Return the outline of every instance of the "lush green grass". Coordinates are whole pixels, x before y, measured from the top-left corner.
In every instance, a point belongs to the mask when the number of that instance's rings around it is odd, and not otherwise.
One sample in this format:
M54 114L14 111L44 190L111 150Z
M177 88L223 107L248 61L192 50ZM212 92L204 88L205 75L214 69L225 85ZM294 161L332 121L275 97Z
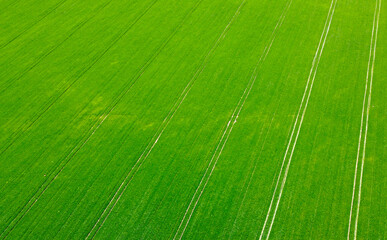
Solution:
M0 31L0 238L21 239L67 239L98 238L117 239L168 239L182 237L186 239L251 239L269 236L274 239L342 239L347 238L363 104L373 25L377 1L310 0L251 1L247 0L127 0L80 1L76 0L0 0ZM381 4L373 81L357 235L358 239L384 239L386 228L386 93L386 6ZM362 160L360 156L355 189L356 196L359 190ZM350 237L354 237L355 217L352 217ZM310 99L302 101L305 90L311 90ZM300 107L305 112L301 125L298 113ZM356 214L358 202L355 198L352 214ZM294 155L286 151L288 145L294 148ZM314 80L313 89L308 82L308 78Z

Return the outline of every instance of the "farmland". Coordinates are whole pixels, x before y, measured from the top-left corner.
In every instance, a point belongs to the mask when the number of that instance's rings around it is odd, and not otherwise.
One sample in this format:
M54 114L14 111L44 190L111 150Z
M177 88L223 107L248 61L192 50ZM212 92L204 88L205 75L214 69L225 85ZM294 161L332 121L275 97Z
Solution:
M386 239L387 185L387 132L387 61L387 5L381 0L277 0L184 0L96 0L0 0L0 239Z

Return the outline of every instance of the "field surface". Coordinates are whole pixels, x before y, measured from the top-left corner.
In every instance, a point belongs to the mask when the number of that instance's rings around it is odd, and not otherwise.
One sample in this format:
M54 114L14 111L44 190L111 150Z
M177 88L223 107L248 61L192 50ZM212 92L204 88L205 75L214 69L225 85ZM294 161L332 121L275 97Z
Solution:
M387 239L387 234L387 4L382 0L166 0L0 0L0 239Z

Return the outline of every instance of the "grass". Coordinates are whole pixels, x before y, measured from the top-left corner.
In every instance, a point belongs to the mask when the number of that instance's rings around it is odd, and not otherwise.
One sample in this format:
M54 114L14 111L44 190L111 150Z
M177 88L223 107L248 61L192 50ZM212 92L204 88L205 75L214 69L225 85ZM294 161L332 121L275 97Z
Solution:
M344 239L348 233L364 93L370 54L370 47L374 18L380 13L374 68L372 74L373 81L358 223L352 218L349 236L360 239L384 239L386 227L385 179L386 137L385 90L386 40L386 8L384 3L375 9L380 1L319 1L283 0L277 1L143 0L117 1L113 0L93 1L62 0L36 1L9 0L0 2L0 112L0 238L19 239L172 239L249 239L269 237L275 239ZM316 71L313 88L307 84L311 69ZM300 105L306 111L301 125L297 115ZM307 105L302 100L305 89L311 92ZM293 125L300 129L297 141L292 134ZM359 189L360 164L355 189L356 197ZM295 149L292 155L285 150L288 144ZM351 214L357 214L357 197ZM323 46L321 40L325 32L326 40ZM320 56L319 63L312 61Z

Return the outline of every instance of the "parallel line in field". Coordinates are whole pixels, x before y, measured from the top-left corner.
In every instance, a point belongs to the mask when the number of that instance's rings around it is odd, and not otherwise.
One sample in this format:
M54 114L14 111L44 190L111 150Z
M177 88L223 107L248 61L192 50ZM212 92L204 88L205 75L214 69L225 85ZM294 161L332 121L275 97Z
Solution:
M353 191L352 195L350 212L349 216L349 220L347 238L349 240L351 235L352 215L355 198L355 194L357 186L357 180L358 166L360 155L361 153L362 155L360 171L360 176L358 190L358 195L356 212L355 227L353 235L355 240L357 238L357 234L359 214L360 208L361 194L363 175L364 165L366 150L366 144L368 128L369 115L370 109L372 88L373 76L376 53L376 48L380 14L381 4L382 0L376 0L373 21L372 31L370 43L370 49L368 62L364 95L363 100L361 120L356 161L354 175ZM366 119L365 128L363 132L364 118L364 113L366 110ZM369 88L367 87L369 82ZM368 93L368 99L366 98ZM362 141L363 137L365 139Z
M13 78L8 81L0 88L0 94L1 94L14 84L15 82L19 80L23 77L29 72L33 69L44 59L52 53L64 43L69 39L80 29L88 22L96 16L97 16L100 11L101 11L113 1L114 0L110 0L95 10L93 15L83 21L79 23L71 30L69 35L56 45L54 46L48 51L43 55L39 57L39 58L23 71L22 71L20 75Z
M50 172L50 176L56 172L56 174L54 178L47 177L46 180L38 189L29 200L21 209L16 216L12 221L0 235L1 239L5 233L5 238L13 229L17 224L28 212L32 207L39 199L51 184L63 170L66 165L88 141L92 137L96 131L102 124L114 108L122 98L129 90L132 86L142 74L145 69L157 55L155 53L142 68L139 75L136 78L126 90L124 89L118 97L111 107L105 110L103 115L101 115L84 136L86 138L82 143L83 137L66 157L56 165L54 171ZM155 4L158 0L155 0L137 20L136 22ZM12 224L14 225L8 232L8 230ZM134 23L127 29L129 30L135 23ZM105 114L106 110L108 110L108 114ZM14 220L17 223L13 224ZM108 51L106 49L105 53ZM113 43L110 47L114 44Z
M325 131L324 127L322 127L323 123L324 122L320 120L325 117L321 114L318 118L314 120L314 124L318 127L315 129L317 129L312 142L311 147L311 151L308 157L306 158L311 159L312 159L314 155L317 155L318 149L321 145L317 144L320 139L320 135ZM310 235L304 238L309 239L313 239L314 234L315 233L312 231L316 229L312 227L316 225L315 224L317 213L319 209L321 196L325 189L319 188L317 197L313 207L314 211L314 213L312 219L309 223L310 226L308 231ZM326 92L325 90L325 94L320 99L324 99L320 111L329 111L328 108L332 106L329 105L329 101L325 101L325 99L328 99L331 93L330 88L331 90L332 83L336 80L334 79L330 79L325 86ZM333 145L331 144L330 143L328 148L326 148L326 152L332 152ZM293 229L290 236L294 236L294 231Z
M8 8L20 1L21 0L16 0L12 2L7 5L2 9L4 13L5 9L6 11L7 9Z
M186 15L182 21L174 30L164 43L157 50L152 56L142 67L137 75L132 82L128 82L128 84L126 84L121 92L108 108L105 109L104 113L99 116L97 120L89 130L65 158L63 161L60 161L53 171L49 174L51 175L56 174L49 182L45 181L40 187L34 195L26 205L30 204L25 212L22 217L27 214L32 207L39 199L51 184L58 176L63 170L68 163L90 139L122 99L129 91L131 88L142 75L146 69L161 52L177 32L178 30L194 11L199 5L203 0L197 3L191 11ZM119 72L117 72L110 78L112 78ZM153 6L157 0L151 5ZM25 205L22 210L26 208ZM46 178L50 180L50 177ZM123 66L120 70L125 67ZM85 136L87 138L84 140Z
M318 67L329 31L333 17L336 6L337 0L332 0L322 34L317 48L315 54L309 74L307 82L297 115L289 141L285 152L280 171L278 176L276 185L273 194L263 226L261 232L259 239L262 239L266 229L268 219L271 213L272 206L277 193L278 186L281 178L282 177L282 181L277 200L274 212L271 220L269 229L266 238L267 239L269 238L275 219L278 208L286 181L290 165L292 158L297 142L303 121L313 87L314 82ZM286 168L285 172L283 177L282 176L283 168L285 164L288 154L290 146L293 143L292 148ZM293 138L296 128L297 127L296 137L293 142ZM300 122L298 122L300 116L301 110L302 112Z
M286 5L280 17L277 22L275 27L269 39L269 41L255 66L253 73L240 98L232 114L220 139L213 155L195 191L187 208L176 232L173 239L182 239L187 227L199 201L212 175L218 161L227 142L235 124L253 87L256 80L258 74L258 70L262 62L264 62L268 54L275 39L277 33L277 29L280 28L284 20L292 2L292 0L290 0ZM244 3L245 1L241 2Z
M68 216L66 220L63 224L58 231L57 235L58 234L61 232L62 228L64 228L66 223L68 222L71 217L75 212L75 210L73 210L69 216ZM104 166L108 166L112 161L113 160L116 153L118 153L121 148L121 146L116 152L115 150L115 154L111 156L110 160L106 161L104 164ZM90 186L79 202L82 202L83 200L86 196L88 192L92 190L91 185ZM101 175L103 171L101 171L94 177L94 181ZM180 63L175 66L176 68L174 72L174 73L179 69L177 69L180 64L182 63ZM108 194L109 196L113 194L114 190Z
M14 41L22 35L29 30L34 26L40 22L53 12L67 1L68 0L63 0L53 7L53 8L46 11L45 12L42 17L41 17L36 21L27 26L26 29L21 32L17 35L1 46L0 45L0 49L2 49Z
M95 224L86 237L86 239L93 239L108 217L125 191L131 181L151 152L163 133L173 117L182 104L199 75L200 75L206 66L212 54L226 34L228 32L229 28L236 17L239 13L240 8L242 7L245 1L245 0L239 6L237 10L221 34L207 54L199 67L192 78L190 80L185 87L179 97L170 110L168 114L164 119L157 131L141 155L133 166L127 174L117 190L105 208Z
M147 62L141 69L139 73L135 79L135 81L128 84L130 86L125 91L121 92L121 94L116 100L114 103L112 108L109 108L109 110L107 114L102 114L99 119L103 119L102 120L97 126L92 132L92 134L83 142L81 147L83 147L94 133L101 125L114 109L121 99L128 93L131 88L142 75L145 71L146 69L161 52L170 41L173 38L184 23L197 8L203 0L200 0L184 18L180 24L176 27L172 33L159 49L156 52ZM63 167L61 171L63 170L64 166ZM80 150L79 148L77 152Z
M258 160L260 159L267 141L267 138L271 129L273 123L280 105L280 104L283 94L281 94L278 103L271 119L270 122L269 126L266 128L262 128L262 132L260 135L264 134L263 133L263 129L267 129L265 136L256 161L255 162L254 167L247 181L247 186L245 191L244 191L242 199L240 205L239 205L237 213L233 223L232 228L230 232L229 239L231 239L231 235L235 228L239 215L241 209L244 203L251 184L256 171ZM273 186L274 184L274 179L272 184ZM260 139L262 137L261 136L258 138ZM289 136L290 134L290 129L289 131Z
M252 182L252 180L256 170L257 164L254 164L253 170L252 170L250 175L244 184L245 186L247 182L247 186L246 189L243 193L243 196L238 208L237 213L233 222L232 228L231 228L229 237L227 238L231 240L231 236L235 228L238 218L240 215L241 209L246 199L247 195L248 192ZM269 134L270 130L272 126L273 121L275 117L276 113L274 113L266 132L262 145L259 151L259 155L258 155L257 159L259 159L263 151L265 144L266 146L266 141ZM262 128L260 136L261 137L264 128Z
M230 233L229 239L231 239L231 235L232 233L235 228L236 223L238 219L239 214L242 207L246 198L246 197L248 190L249 189L257 167L257 161L254 162L256 162L254 165L253 171L251 173L248 182L246 190L245 189L244 194L240 205L239 206L237 213L237 214L233 223L233 226L231 230L231 234ZM275 116L277 113L283 94L281 94L279 100L278 99L278 104L274 112L268 128L267 129L263 143L258 155L257 160L260 159L260 155L261 156L267 140L268 135L275 117ZM271 185L273 188L275 181L275 179L274 178ZM287 135L289 137L291 133L291 127Z
M150 5L142 14L138 16L132 24L131 24L113 40L107 48L103 51L85 68L83 70L64 90L57 95L52 96L46 103L42 108L44 109L37 114L33 116L31 120L27 120L23 128L14 135L13 134L13 138L8 140L9 144L7 145L1 150L0 155L1 155L9 149L23 133L30 129L57 101L83 76L111 49L138 21L151 9L158 0L154 0Z

